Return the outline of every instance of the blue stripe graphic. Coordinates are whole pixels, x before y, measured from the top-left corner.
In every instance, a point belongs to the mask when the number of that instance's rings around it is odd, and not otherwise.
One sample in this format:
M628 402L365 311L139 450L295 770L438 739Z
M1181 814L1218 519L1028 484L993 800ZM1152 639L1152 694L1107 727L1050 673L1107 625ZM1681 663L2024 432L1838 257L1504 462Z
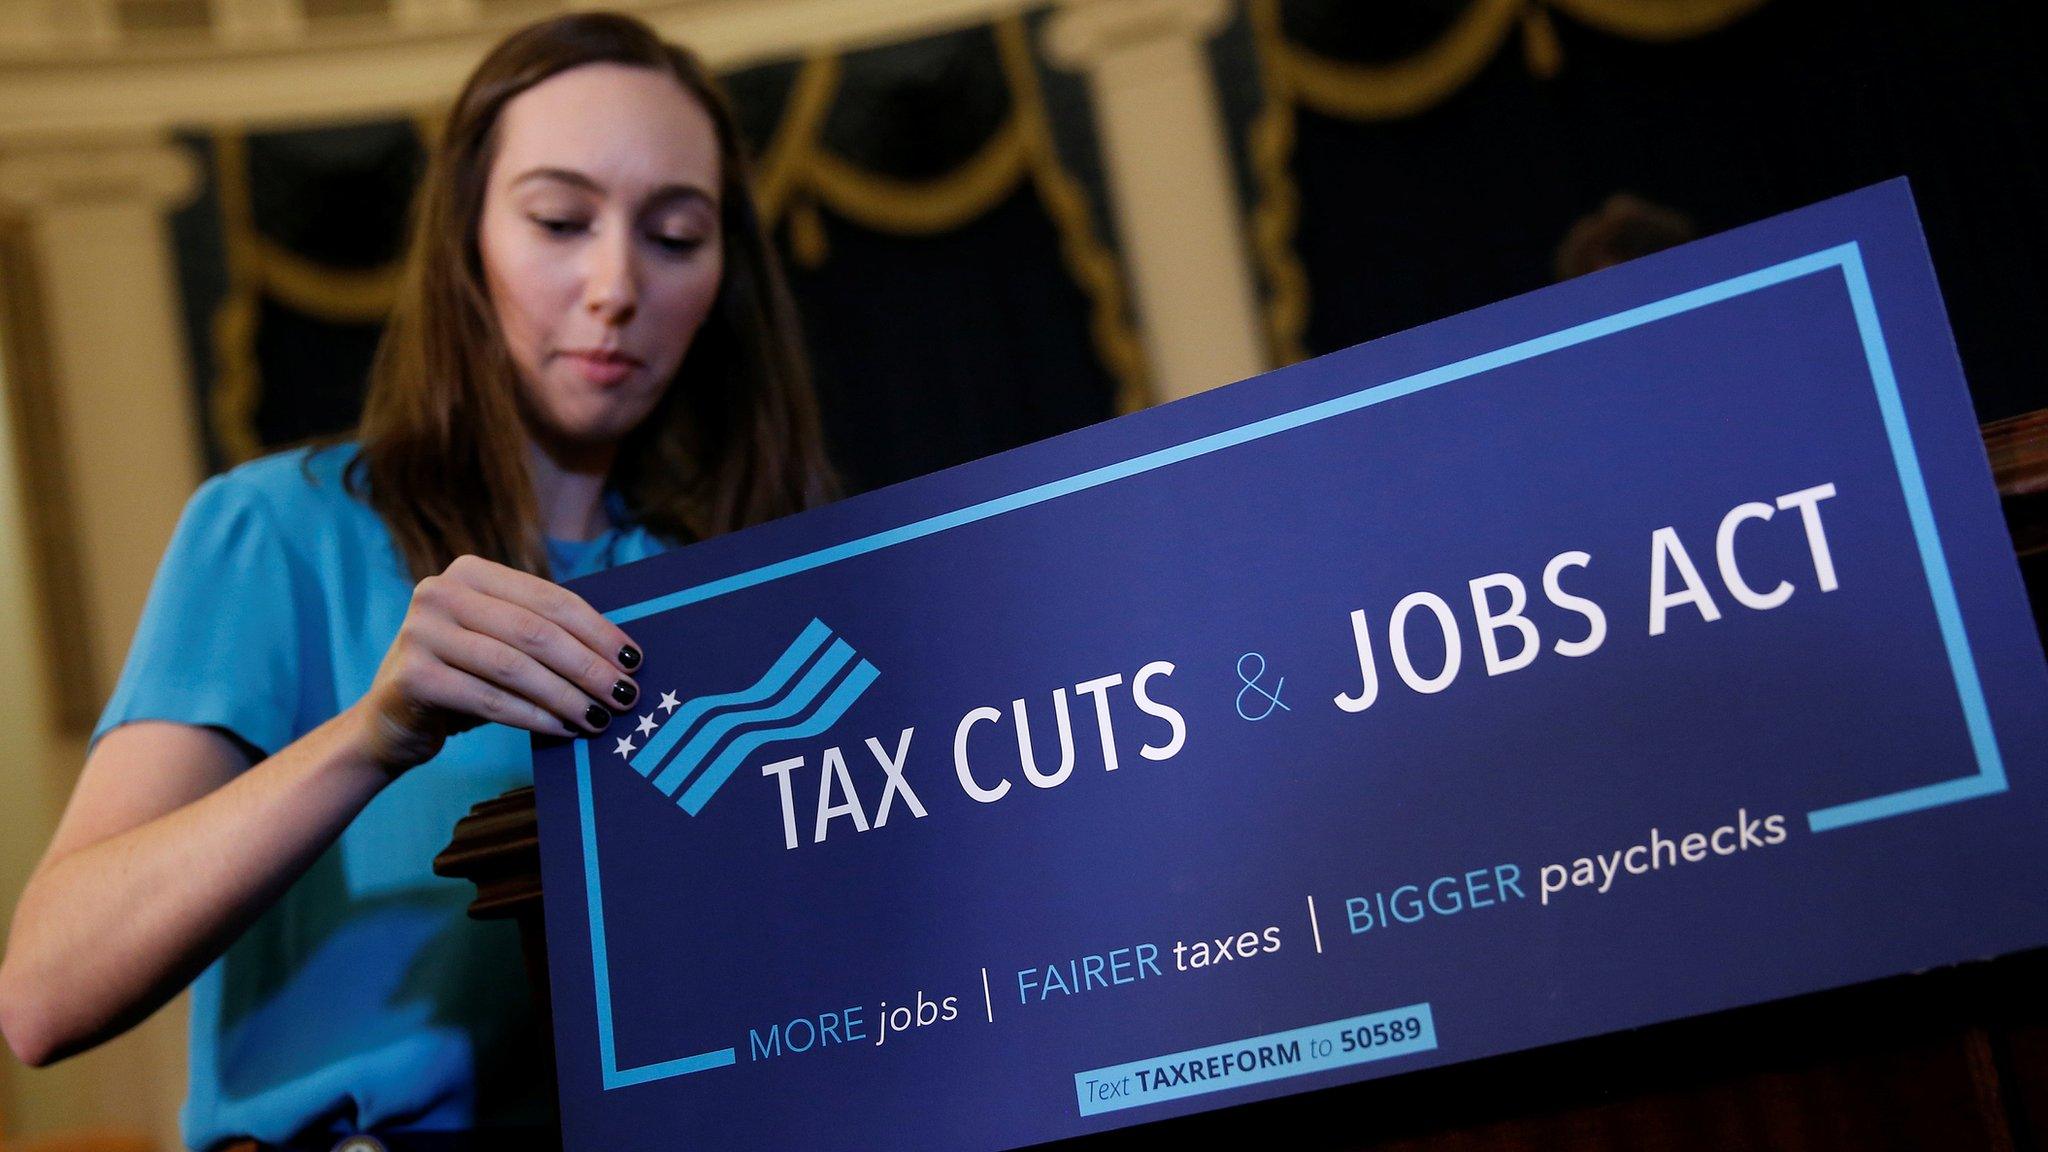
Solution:
M842 639L834 639L825 653L781 701L761 708L720 714L708 721L698 733L655 778L655 787L667 796L672 796L724 736L740 726L753 723L776 723L797 715L814 703L830 683L854 659L854 650Z
M647 776L674 745L678 743L696 721L717 708L759 704L779 693L795 674L830 637L832 629L814 618L764 675L752 687L736 692L698 697L683 703L631 762L640 775Z
M867 660L862 660L811 718L798 724L783 728L754 730L738 736L686 792L678 804L695 816L737 768L744 758L760 747L773 742L806 739L824 732L841 717L878 677L878 671Z

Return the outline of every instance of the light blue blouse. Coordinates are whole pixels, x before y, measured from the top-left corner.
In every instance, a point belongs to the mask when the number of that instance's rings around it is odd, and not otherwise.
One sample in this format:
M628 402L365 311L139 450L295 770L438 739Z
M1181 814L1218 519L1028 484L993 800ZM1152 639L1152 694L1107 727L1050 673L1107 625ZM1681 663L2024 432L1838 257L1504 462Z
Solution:
M239 1135L277 1142L308 1132L463 1128L544 1122L552 1115L553 1085L541 1082L547 1062L528 1049L535 1026L515 927L466 917L472 886L432 875L429 864L471 804L532 781L527 733L491 724L450 739L435 758L405 774L371 802L279 901L193 983L189 1093L182 1115L185 1141L198 1150ZM277 751L358 699L367 689L408 608L412 584L385 524L342 482L354 445L283 452L209 479L189 501L160 567L121 678L93 737L130 721L154 719L223 728L266 754ZM607 500L612 526L591 542L548 542L558 580L651 556L668 544L626 520L622 502Z

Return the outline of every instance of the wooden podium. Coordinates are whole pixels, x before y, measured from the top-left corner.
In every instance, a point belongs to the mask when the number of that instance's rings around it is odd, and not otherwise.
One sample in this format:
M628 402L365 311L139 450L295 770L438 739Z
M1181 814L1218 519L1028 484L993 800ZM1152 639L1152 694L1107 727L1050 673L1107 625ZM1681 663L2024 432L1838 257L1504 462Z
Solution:
M1074 1152L1178 1140L1250 1148L1452 1150L1546 1149L1843 1152L1882 1149L2048 1151L2048 948L2037 951L1478 1061L1247 1105L1057 1144ZM477 884L471 916L518 922L529 976L544 1021L549 1003L534 790L523 787L474 806L434 864L435 872ZM1984 439L2039 627L2048 632L2048 409L1983 426Z

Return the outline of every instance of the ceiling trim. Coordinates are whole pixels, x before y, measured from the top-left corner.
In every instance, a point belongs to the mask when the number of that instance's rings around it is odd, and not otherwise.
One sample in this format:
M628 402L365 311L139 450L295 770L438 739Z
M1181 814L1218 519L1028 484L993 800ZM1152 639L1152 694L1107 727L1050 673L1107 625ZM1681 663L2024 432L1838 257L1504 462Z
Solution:
M358 29L286 43L243 43L51 50L0 58L0 143L17 144L60 138L231 124L249 127L277 127L413 114L447 101L486 51L513 26L501 20L458 29ZM984 22L1038 5L1028 0L673 0L632 9L668 38L691 45L716 69L878 44Z

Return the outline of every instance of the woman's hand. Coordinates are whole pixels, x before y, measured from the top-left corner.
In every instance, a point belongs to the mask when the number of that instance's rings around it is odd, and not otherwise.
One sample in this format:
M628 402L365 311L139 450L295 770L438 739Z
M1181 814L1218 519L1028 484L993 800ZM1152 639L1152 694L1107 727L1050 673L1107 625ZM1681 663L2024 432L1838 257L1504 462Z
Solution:
M616 709L630 708L640 693L631 673L641 665L642 653L625 633L572 592L538 577L467 554L416 585L405 620L365 696L354 707L367 757L395 776L437 754L447 737L490 721L550 735L582 736L604 730Z

